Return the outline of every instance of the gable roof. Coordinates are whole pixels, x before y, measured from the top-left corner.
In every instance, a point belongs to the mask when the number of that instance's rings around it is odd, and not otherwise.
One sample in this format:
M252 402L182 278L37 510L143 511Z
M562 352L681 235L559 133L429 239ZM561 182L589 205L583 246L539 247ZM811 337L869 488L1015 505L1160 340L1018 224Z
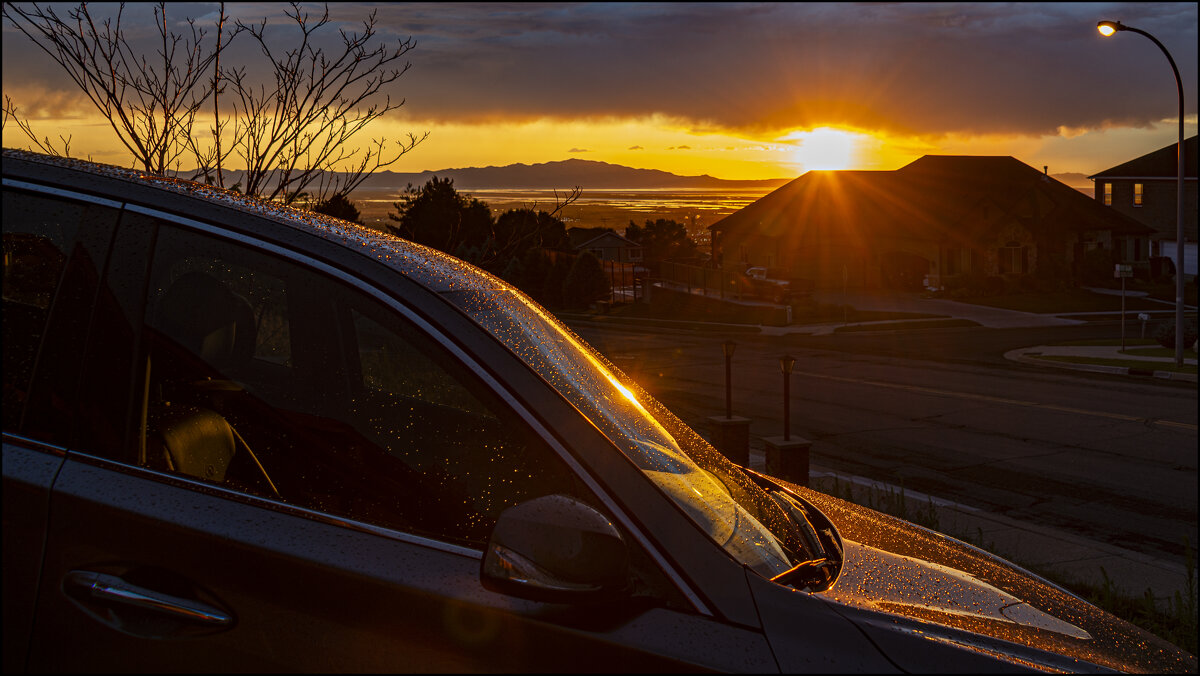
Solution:
M1122 234L1149 232L1147 227L1009 156L947 156L927 155L895 171L811 171L710 226L710 230L728 232L749 229L768 237L798 237L801 244L894 237L969 243L1000 219L1016 220L1036 235L1054 232L1110 229Z
M614 229L606 227L572 227L567 230L569 245L576 250L588 245L592 245L600 239L611 236L617 239L611 246L639 247L641 245L617 233Z
M1115 166L1088 177L1092 179L1101 178L1176 178L1178 174L1176 142L1165 147ZM1184 140L1184 169L1185 177L1195 178L1197 174L1197 135Z
M608 242L604 242L602 246L607 247L613 247L636 248L642 245L629 239L610 230L609 230L573 246L577 249L591 248L601 245L601 240L609 240Z

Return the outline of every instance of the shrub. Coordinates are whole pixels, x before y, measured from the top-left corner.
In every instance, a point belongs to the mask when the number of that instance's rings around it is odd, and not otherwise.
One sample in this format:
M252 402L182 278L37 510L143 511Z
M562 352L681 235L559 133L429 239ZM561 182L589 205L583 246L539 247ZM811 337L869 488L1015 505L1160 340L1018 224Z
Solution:
M1156 331L1154 337L1157 342L1162 346L1166 348L1175 348L1176 323L1173 319L1160 325ZM1197 341L1197 327L1193 322L1185 321L1183 329L1183 339L1185 348L1189 348Z

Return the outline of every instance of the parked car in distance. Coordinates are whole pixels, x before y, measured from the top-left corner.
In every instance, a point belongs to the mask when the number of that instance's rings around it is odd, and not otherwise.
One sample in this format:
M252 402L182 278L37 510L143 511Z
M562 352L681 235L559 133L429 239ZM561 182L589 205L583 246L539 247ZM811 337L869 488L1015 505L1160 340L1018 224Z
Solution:
M570 330L512 286L451 256L363 227L205 186L107 166L5 149L3 159L4 324L3 589L4 671L841 671L1196 671L1196 658L1014 565L957 540L731 463Z
M769 268L758 266L749 266L736 280L738 290L742 295L766 300L776 304L791 303L805 296L811 292L811 285L802 280L789 280L769 276Z

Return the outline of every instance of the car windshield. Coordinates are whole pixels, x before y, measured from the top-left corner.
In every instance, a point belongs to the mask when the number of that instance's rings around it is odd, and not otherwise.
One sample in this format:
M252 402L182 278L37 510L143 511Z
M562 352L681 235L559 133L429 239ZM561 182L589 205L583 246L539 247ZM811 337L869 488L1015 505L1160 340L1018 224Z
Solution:
M581 411L694 522L735 559L767 577L777 576L800 562L820 557L781 506L715 449L571 331L520 292L507 288L446 292L442 293L513 351Z

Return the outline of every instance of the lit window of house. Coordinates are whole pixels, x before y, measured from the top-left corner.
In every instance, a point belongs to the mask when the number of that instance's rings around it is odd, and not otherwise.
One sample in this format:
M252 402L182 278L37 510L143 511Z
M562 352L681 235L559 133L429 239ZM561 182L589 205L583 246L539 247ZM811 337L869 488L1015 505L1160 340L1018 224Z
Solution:
M1143 206L1143 192L1144 184L1140 183L1136 183L1132 186L1134 187L1133 206Z
M1111 206L1112 202L1112 183L1104 183L1104 204L1107 206Z

